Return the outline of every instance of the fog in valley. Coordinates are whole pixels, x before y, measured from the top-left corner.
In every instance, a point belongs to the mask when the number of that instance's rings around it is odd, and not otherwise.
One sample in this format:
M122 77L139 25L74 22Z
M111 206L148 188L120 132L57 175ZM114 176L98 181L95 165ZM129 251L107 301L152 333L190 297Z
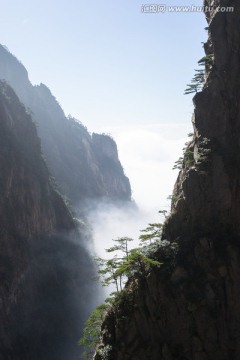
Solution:
M112 245L112 239L125 236L135 239L135 244L138 244L138 238L141 230L147 227L148 223L156 222L160 223L164 222L164 216L158 211L166 210L169 214L171 202L168 197L172 194L173 187L176 180L177 172L172 169L175 161L181 156L183 147L188 138L187 134L192 131L191 123L186 124L166 124L139 126L134 126L115 128L106 128L105 131L111 133L114 137L118 146L120 160L131 183L133 203L131 204L126 203L114 204L102 201L91 205L88 219L93 231L94 248L98 256L105 257L106 255L105 249Z
M192 130L191 120L192 108L191 97L183 96L185 84L190 81L195 65L203 53L200 43L205 38L204 21L197 15L191 18L183 14L147 14L142 12L142 3L111 1L90 3L85 1L46 1L32 4L27 0L10 0L3 5L0 15L0 26L3 35L0 44L0 129L2 133L0 150L1 166L0 182L5 190L0 196L0 218L3 229L0 239L2 261L0 265L4 282L0 334L0 360L74 360L83 359L78 343L89 315L115 288L111 285L104 289L97 280L97 257L106 259L114 255L104 250L114 245L113 240L123 237L133 238L130 248L139 246L139 236L149 223L163 223L171 208L170 199L178 173L172 166L179 158Z

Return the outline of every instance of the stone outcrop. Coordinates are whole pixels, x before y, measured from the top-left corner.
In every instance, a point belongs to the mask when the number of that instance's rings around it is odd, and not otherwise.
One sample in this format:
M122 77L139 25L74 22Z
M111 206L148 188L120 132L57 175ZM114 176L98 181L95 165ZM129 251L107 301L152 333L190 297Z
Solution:
M93 289L91 277L95 271L90 257L82 246L83 240L83 235L79 233L70 213L60 195L52 189L49 173L41 154L40 143L35 126L30 116L13 91L6 83L0 82L0 237L0 360L24 360L28 359L43 360L54 360L79 359L79 351L77 343L81 333L81 328L96 293Z
M206 16L209 26L209 38L205 46L206 56L206 78L203 90L194 96L194 111L193 120L194 134L185 151L182 167L176 183L172 199L172 211L164 226L163 235L164 242L155 255L164 264L158 269L152 269L148 274L136 276L129 280L125 291L127 295L120 305L111 309L102 326L102 342L99 349L108 346L108 360L213 360L239 360L240 346L240 180L240 50L240 2L235 0L205 0L204 5L209 7ZM216 11L218 7L234 7L234 12ZM94 360L103 359L97 353Z
M6 80L14 90L22 102L31 114L33 119L36 124L38 134L41 140L42 151L51 174L55 179L61 193L68 197L76 211L79 207L83 208L86 200L98 200L102 198L113 201L131 201L131 189L129 180L125 175L119 159L116 145L113 139L107 135L93 134L92 136L81 123L72 117L66 117L60 105L47 87L43 84L34 87L29 81L27 71L21 63L10 53L4 47L0 45L0 79Z

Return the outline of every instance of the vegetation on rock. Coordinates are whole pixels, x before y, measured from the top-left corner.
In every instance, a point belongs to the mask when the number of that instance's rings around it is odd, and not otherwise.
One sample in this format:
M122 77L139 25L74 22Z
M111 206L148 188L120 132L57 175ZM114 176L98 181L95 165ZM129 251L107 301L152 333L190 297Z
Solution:
M161 245L162 223L149 223L146 229L140 230L143 234L139 236L139 247L130 248L130 243L134 240L129 237L123 237L112 240L115 244L111 247L106 249L106 253L112 253L115 255L109 259L96 258L99 267L97 279L101 281L102 286L106 286L115 285L116 291L111 293L109 298L106 299L104 304L99 305L91 314L85 325L82 337L78 343L83 347L84 351L82 355L86 360L92 359L93 354L97 351L103 360L108 358L107 354L110 349L100 347L96 350L100 341L101 331L101 326L104 318L110 309L118 306L122 302L130 300L130 296L124 287L128 280L134 277L144 279L147 275L152 267L158 267L162 264L152 256Z

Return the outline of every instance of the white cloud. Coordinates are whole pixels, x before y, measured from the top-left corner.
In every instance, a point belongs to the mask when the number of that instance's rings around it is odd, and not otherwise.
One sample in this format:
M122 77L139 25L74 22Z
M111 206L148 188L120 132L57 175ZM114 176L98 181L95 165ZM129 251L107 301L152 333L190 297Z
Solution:
M99 132L111 133L116 141L118 146L120 160L131 183L133 193L133 197L140 209L133 209L128 207L120 208L106 204L99 204L98 208L91 213L90 217L90 221L93 227L95 248L99 256L105 257L104 249L111 246L112 239L123 236L129 236L137 239L141 229L145 228L149 222L161 222L163 220L157 211L165 209L169 210L171 202L167 200L167 196L171 194L177 175L177 171L172 170L173 164L181 155L184 144L187 140L187 134L192 131L191 124L162 124L158 125L114 127L105 129L98 129Z
M174 163L182 154L182 150L184 143L188 140L187 135L191 130L191 124L159 124L161 125L133 126L121 128L116 128L111 131L117 143L119 151L119 156L125 170L126 174L130 179L133 191L133 196L140 208L147 210L160 210L166 206L168 202L166 200L167 196L171 194L177 175L177 171L172 170Z

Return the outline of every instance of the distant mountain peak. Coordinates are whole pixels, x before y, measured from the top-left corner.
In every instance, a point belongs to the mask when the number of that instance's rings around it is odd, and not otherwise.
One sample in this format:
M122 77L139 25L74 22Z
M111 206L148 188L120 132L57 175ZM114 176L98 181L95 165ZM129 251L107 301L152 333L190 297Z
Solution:
M84 125L80 125L78 121L72 117L68 118L64 114L63 110L49 88L43 83L33 86L29 80L27 71L23 65L8 51L0 44L0 79L5 79L12 87L22 102L31 112L38 129L38 134L41 140L42 149L51 173L55 177L60 189L75 205L87 200L105 198L114 201L131 201L131 188L129 180L125 175L121 164L118 158L118 153L117 146L114 140L106 134L99 134L93 133L91 136Z

